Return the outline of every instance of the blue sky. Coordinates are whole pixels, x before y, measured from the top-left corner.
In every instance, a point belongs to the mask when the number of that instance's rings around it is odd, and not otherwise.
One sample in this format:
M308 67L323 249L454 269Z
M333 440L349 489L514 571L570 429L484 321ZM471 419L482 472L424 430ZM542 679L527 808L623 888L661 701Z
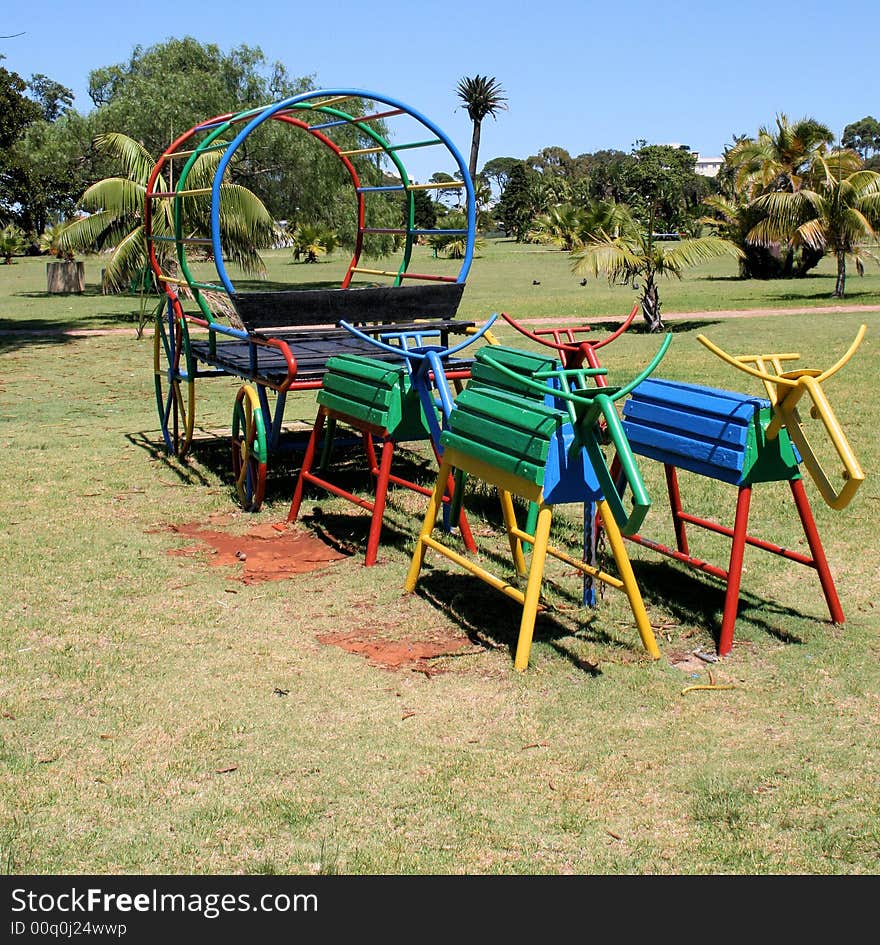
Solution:
M353 87L391 96L420 111L445 131L467 160L471 124L454 91L461 77L478 74L495 76L508 96L508 110L484 121L479 164L498 156L525 158L546 146L560 146L574 155L606 148L629 151L634 141L686 144L705 156L720 155L736 134L755 134L779 114L820 119L839 136L844 126L870 114L880 119L880 78L877 71L880 1L858 0L842 5L805 0L795 4L666 0L595 4L586 0L490 3L479 0L460 5L386 0L371 4L344 0L313 4L283 0L217 0L213 3L42 0L38 4L7 3L0 19L2 66L25 77L40 72L74 90L79 111L92 109L87 93L89 70L127 61L134 47L189 36L227 51L240 44L261 48L268 62L281 61L292 76L315 76L315 87ZM408 168L417 180L451 168L431 166L437 153L427 149L409 159Z

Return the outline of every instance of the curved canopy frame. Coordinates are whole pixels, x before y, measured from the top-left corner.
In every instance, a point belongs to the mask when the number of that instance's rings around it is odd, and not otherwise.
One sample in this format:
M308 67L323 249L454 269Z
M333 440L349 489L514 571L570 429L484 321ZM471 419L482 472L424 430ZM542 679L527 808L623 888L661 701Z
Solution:
M145 230L150 264L160 284L179 310L177 287L186 285L209 324L215 320L208 298L212 292L235 296L235 287L224 262L222 203L227 168L246 139L266 121L277 120L307 133L331 151L345 167L354 193L357 227L354 250L339 288L350 288L355 275L389 278L393 287L407 280L465 283L473 258L476 224L475 193L464 158L446 134L431 119L397 99L366 90L339 88L308 91L258 108L216 116L193 127L173 141L158 160L148 182L145 203ZM428 189L451 189L457 186L463 190L466 225L461 229L422 229L415 225L415 192ZM457 275L416 273L409 270L415 244L419 237L440 234L462 237L464 249ZM433 146L446 150L446 160L439 158L438 165L453 160L459 180L442 183L416 183L405 165L406 152ZM388 271L361 266L365 235L372 233L395 234L403 239L400 263ZM371 194L396 192L405 198L404 220L399 228L371 228L366 225L365 205ZM192 274L187 249L195 246L210 249L217 272L217 282L201 282ZM363 183L357 165L361 156L387 163L394 182L372 185ZM191 186L191 173L200 157L215 151L222 151L210 188ZM210 195L210 233L192 233L192 201ZM165 273L155 246L162 242L173 242L181 276ZM159 232L156 219L156 200L169 199L174 233ZM365 146L352 149L334 139L335 129L354 128ZM414 127L418 132L415 140L392 141L393 132L399 124L410 138ZM186 160L172 189L170 182L175 160Z

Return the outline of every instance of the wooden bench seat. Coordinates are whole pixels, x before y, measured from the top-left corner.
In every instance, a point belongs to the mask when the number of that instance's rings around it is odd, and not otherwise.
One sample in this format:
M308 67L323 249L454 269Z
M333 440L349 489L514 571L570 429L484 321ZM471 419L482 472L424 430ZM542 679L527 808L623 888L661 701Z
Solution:
M339 325L344 320L366 334L377 337L389 333L437 333L436 343L447 348L450 335L465 334L474 324L454 317L465 286L459 283L431 282L415 285L386 286L339 289L317 289L235 293L230 296L239 321L249 337L238 341L215 331L208 340L193 340L192 349L197 359L223 371L277 389L315 388L320 386L329 357L346 354L361 355L384 361L395 361L394 356L371 345Z

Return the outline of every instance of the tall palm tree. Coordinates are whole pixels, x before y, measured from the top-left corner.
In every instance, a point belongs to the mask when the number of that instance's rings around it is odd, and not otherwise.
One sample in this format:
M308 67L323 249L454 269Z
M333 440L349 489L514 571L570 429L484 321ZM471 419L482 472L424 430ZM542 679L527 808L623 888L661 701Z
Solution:
M91 213L68 224L58 238L59 248L77 251L112 250L104 276L108 288L123 290L147 270L148 258L143 222L146 187L156 162L140 143L121 133L108 133L96 137L93 145L97 150L118 162L122 175L106 178L90 186L80 198L79 205ZM256 249L270 246L274 230L271 216L254 192L235 184L224 183L221 219L225 251L247 273L261 274L266 270ZM188 202L186 218L189 225L201 235L210 232L210 200L207 195L181 198ZM193 189L210 188L221 152L213 151L200 156L187 178ZM158 237L175 234L171 198L162 198L153 208L153 231ZM174 242L155 243L156 254L165 272L174 273L176 266ZM169 181L159 184L160 191L170 190Z
M795 193L771 193L757 199L754 203L766 212L766 217L751 230L748 236L750 242L764 246L785 238L794 246L804 246L836 258L837 276L832 298L844 298L847 255L854 258L858 272L862 273L864 257L877 258L860 243L877 238L880 225L880 173L860 168L861 159L854 151L836 151L826 160L820 162L805 184Z
M507 109L507 100L503 89L494 77L482 76L478 74L472 78L464 77L457 86L457 94L465 104L469 116L473 123L473 130L469 162L469 171L472 181L476 176L481 133L481 125L484 118L490 115L495 118L498 111Z
M612 284L629 285L640 293L640 302L644 318L649 330L654 333L664 328L660 312L661 305L657 283L658 277L675 277L681 279L683 270L724 255L740 257L743 252L728 240L715 236L683 240L672 245L652 239L651 226L646 230L625 214L620 214L617 219L618 229L616 235L600 229L587 237L583 246L571 253L572 269L576 274L605 275Z

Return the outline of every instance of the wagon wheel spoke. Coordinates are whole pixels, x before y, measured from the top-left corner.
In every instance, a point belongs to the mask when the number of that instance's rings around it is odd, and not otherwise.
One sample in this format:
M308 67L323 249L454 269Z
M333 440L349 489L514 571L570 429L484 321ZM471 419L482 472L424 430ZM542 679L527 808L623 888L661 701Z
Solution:
M244 385L239 389L233 409L232 432L232 462L235 485L240 503L246 511L258 512L265 496L267 457L267 438L263 412L256 389L250 385Z
M158 314L154 336L154 377L156 401L163 438L168 451L179 458L184 458L191 444L194 426L195 402L195 381L185 366L188 362L186 355L188 339L180 322L176 322L172 333L163 314Z

